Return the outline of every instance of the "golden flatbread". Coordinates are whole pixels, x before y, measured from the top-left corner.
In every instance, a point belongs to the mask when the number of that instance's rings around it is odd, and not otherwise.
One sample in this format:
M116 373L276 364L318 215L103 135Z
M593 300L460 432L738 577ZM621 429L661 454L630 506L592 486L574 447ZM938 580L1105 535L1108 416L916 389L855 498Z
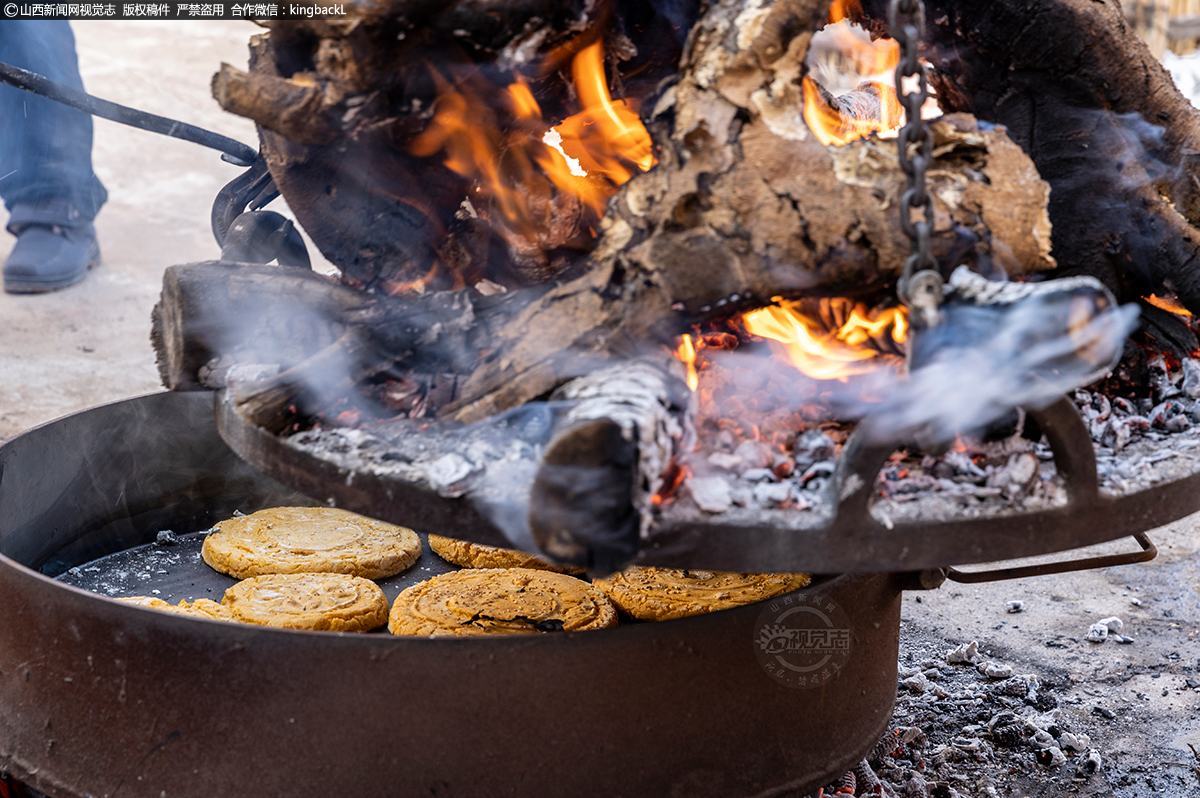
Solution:
M450 563L466 568L523 568L571 574L584 574L585 569L555 564L521 551L490 546L431 534L429 538L430 549Z
M806 586L812 581L809 574L755 574L709 571L683 570L631 566L623 571L593 582L620 610L640 620L668 620L717 611L755 602Z
M277 507L222 521L203 542L202 557L214 569L240 579L267 574L314 573L342 573L373 579L389 577L409 568L421 554L421 542L413 530L378 521L340 509L303 507Z
M512 568L508 569L467 569L438 576L404 590L394 603L388 618L388 630L397 635L479 635L591 630L616 625L616 610L601 592L588 583L570 576L541 570Z
M222 603L235 620L253 624L296 629L355 632L367 632L387 622L388 604L383 591L373 582L362 577L332 573L265 574L244 580L226 590Z
M193 601L182 600L179 604L173 605L161 599L153 597L128 597L116 599L123 602L179 614L204 617L216 620L233 621L233 617L224 606L208 599L197 599Z

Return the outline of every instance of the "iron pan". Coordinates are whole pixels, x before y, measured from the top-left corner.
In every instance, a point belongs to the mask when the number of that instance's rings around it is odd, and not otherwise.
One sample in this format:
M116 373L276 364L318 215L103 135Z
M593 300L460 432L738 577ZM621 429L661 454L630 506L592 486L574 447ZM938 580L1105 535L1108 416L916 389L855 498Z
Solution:
M894 701L899 622L899 580L886 574L830 578L804 592L842 605L852 634L854 653L836 679L812 690L784 686L768 676L754 654L763 605L660 624L633 624L601 632L488 639L419 639L278 630L183 617L119 603L52 579L47 574L153 540L161 528L183 533L208 527L221 516L297 498L289 490L249 469L219 440L207 395L159 394L90 410L40 427L0 447L0 729L0 766L55 798L309 795L720 796L802 794L828 782L864 755L886 728Z
M1046 435L1069 497L1065 505L1049 509L975 518L949 517L941 521L884 525L869 512L877 475L898 444L870 444L860 428L849 440L827 487L827 504L837 512L816 518L807 514L775 512L756 523L733 524L714 517L680 517L668 509L652 525L634 564L751 572L868 573L907 572L1030 557L1084 547L1148 531L1200 511L1200 473L1120 497L1100 493L1095 458L1087 429L1072 403L1064 398L1047 408L1029 411ZM464 498L447 498L422 485L364 471L353 471L287 444L248 421L219 392L215 408L220 435L242 458L276 479L322 501L377 518L424 529L455 528L467 539L499 546L514 545Z

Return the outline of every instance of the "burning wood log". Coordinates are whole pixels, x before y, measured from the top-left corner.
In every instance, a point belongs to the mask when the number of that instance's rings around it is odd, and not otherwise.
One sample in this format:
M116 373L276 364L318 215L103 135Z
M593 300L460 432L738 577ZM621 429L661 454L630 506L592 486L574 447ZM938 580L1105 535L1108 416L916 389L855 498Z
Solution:
M530 529L540 549L561 561L585 565L590 571L606 573L619 569L636 554L643 525L650 516L651 503L664 487L664 478L676 453L687 448L684 438L692 426L688 417L695 407L683 378L681 364L667 353L596 371L563 385L550 399L572 404L544 454L532 487L529 514Z
M576 73L571 83L551 71L480 73L474 54L450 57L453 69L432 70L422 57L447 46L444 18L424 6L396 6L404 46L384 11L351 26L277 25L254 45L250 75L321 87L322 118L338 128L330 144L288 141L287 91L236 94L237 83L255 80L225 70L216 85L226 104L260 121L267 164L290 206L348 282L376 293L359 292L287 273L329 316L290 349L284 346L292 331L260 319L253 302L283 271L263 269L240 281L223 265L182 267L167 277L156 345L171 387L198 387L217 370L227 342L205 339L236 297L257 331L248 363L277 364L281 373L236 390L241 409L269 430L290 425L292 406L319 403L304 386L324 373L333 354L346 358L337 377L419 369L458 374L454 397L437 410L440 423L477 422L541 397L555 396L593 410L556 431L535 480L529 526L556 554L579 560L578 540L564 542L562 531L580 529L577 484L561 476L585 473L600 478L590 540L627 541L632 510L644 510L683 435L661 431L687 428L685 403L671 399L680 366L669 356L675 337L695 324L762 307L776 297L889 295L911 245L898 226L896 199L903 181L892 142L869 139L834 148L820 144L802 119L802 82L810 34L825 21L827 3L780 1L749 15L740 2L715 3L693 28L672 79L641 92L646 153L631 149L608 158L586 147L588 174L572 202L589 209L599 238L590 254L570 243L576 233L544 227L570 183L537 154L550 126L531 110L543 106L548 120L608 114L638 143L630 104L610 98L604 62L615 64L638 47L603 2L593 14L534 38L524 34L483 47L513 66L544 60ZM985 129L963 114L934 123L936 161L927 178L934 198L935 252L947 266L966 263L983 273L1026 274L1051 268L1048 190L1029 160L1001 129ZM450 112L468 98L486 97L483 79L501 99L478 107L473 133L485 130L482 150L466 150ZM482 180L489 171L530 176L517 193L539 195L543 204L514 204L499 184ZM630 361L650 358L646 373L662 390L620 390ZM471 287L484 281L508 290L492 303ZM626 171L619 192L603 202L620 181L599 170L610 161ZM372 50L385 28L390 47ZM574 115L572 92L588 101Z
M1077 0L1000 1L983 4L956 0L927 1L927 57L934 66L931 82L945 111L962 111L1007 127L1009 134L1032 158L1040 174L1051 186L1049 209L1059 274L1090 274L1101 279L1123 302L1170 289L1193 312L1200 310L1200 230L1200 112L1176 89L1170 76L1123 17L1120 4ZM881 34L885 30L886 1L863 0L860 19Z
M667 224L670 234L706 251L701 236L712 238L721 265L735 260L768 262L785 280L810 291L867 293L893 280L908 246L895 223L892 190L901 178L887 144L867 143L844 153L831 153L815 141L802 120L800 83L809 37L825 20L824 3L776 3L751 16L733 1L714 6L694 28L676 71L677 40L653 35L656 24L632 25L633 4L607 2L569 24L548 17L505 43L464 27L447 43L442 16L401 3L347 28L281 23L253 44L250 74L317 85L341 98L340 138L320 147L285 138L284 111L263 94L260 108L226 102L226 108L259 120L271 173L298 217L327 256L342 267L349 282L391 290L420 283L425 289L474 284L481 276L511 288L581 271L587 246L577 233L588 228L623 235L610 208L605 225L586 213L562 212L562 200L513 210L505 193L485 178L490 169L511 179L515 152L536 163L523 194L536 198L545 193L544 162L563 160L539 139L589 91L580 71L588 53L602 53L617 82L624 71L640 75L622 82L627 92L642 86L641 115L649 120L654 152L618 157L634 175L619 213L635 232L620 246L632 248ZM1036 176L1007 153L1003 135L979 133L986 141L958 145L942 165L940 254L1022 273L1052 266ZM584 157L586 177L555 178L553 198L573 179L587 204L596 179ZM876 88L868 86L835 103L869 115ZM386 56L377 51L385 19L407 26L401 46L391 32ZM470 100L472 129L455 140L454 108ZM472 135L480 147L495 146L495 164L477 163L478 151L465 148ZM449 68L431 71L425 58L437 47ZM485 84L477 62L486 56L498 58ZM595 107L626 114L621 101L599 98ZM218 78L219 95L235 82L227 69ZM556 76L570 63L575 78L565 83ZM461 55L459 40L472 42L472 55ZM465 13L466 4L452 4L445 15ZM879 93L880 114L895 102ZM525 240L537 242L540 259L524 247ZM732 41L719 34L725 29L739 32Z

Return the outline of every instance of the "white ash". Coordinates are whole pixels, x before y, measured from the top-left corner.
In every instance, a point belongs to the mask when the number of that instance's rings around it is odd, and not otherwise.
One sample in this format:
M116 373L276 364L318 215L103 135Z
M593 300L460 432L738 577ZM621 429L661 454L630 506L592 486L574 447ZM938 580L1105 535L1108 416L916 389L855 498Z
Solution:
M1107 625L1098 622L1092 624L1088 629L1085 635L1085 640L1092 643L1102 643L1108 638L1110 630Z
M1023 612L1025 608L1025 603L1020 600L1012 600L1007 602L1005 606L1007 613L1013 614Z
M1124 625L1123 621L1118 617L1114 616L1110 616L1099 621L1098 623L1102 624L1108 628L1109 632L1119 632L1123 629Z
M1089 719L1060 711L1056 694L1071 683L1063 677L1048 677L1038 674L1017 674L1001 680L991 679L969 665L979 651L976 643L963 644L942 657L962 664L945 666L940 660L922 659L911 642L898 665L898 693L890 730L853 772L857 788L854 794L922 798L998 798L1002 795L1042 795L1049 784L1074 779L1078 771L1099 769L1090 759L1091 741L1086 731L1076 725ZM837 783L823 790L826 795L837 792ZM930 669L938 673L936 680L926 675ZM937 645L936 641L926 641L925 647Z
M1154 398L1130 400L1120 397L1110 398L1101 393L1082 389L1074 392L1071 397L1084 420L1096 449L1097 470L1101 488L1106 493L1121 495L1145 489L1161 482L1181 478L1200 470L1200 402L1189 393L1200 391L1200 362L1186 359L1179 370L1169 372L1162 358L1151 359L1150 370Z
M963 644L945 654L945 661L949 664L975 664L980 661L980 656L977 642L972 641L969 643Z
M1007 679L1013 675L1013 670L1011 666L991 661L987 661L977 664L977 670L982 674L993 679Z

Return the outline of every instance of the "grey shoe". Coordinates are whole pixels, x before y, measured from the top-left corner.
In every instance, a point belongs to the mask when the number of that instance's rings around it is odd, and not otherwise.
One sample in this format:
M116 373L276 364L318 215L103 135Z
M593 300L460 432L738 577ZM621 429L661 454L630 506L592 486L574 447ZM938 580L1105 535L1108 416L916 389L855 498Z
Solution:
M19 238L3 267L3 283L5 291L11 293L44 293L64 288L80 282L101 259L93 225L67 226L34 223L17 226L10 225L8 230Z

